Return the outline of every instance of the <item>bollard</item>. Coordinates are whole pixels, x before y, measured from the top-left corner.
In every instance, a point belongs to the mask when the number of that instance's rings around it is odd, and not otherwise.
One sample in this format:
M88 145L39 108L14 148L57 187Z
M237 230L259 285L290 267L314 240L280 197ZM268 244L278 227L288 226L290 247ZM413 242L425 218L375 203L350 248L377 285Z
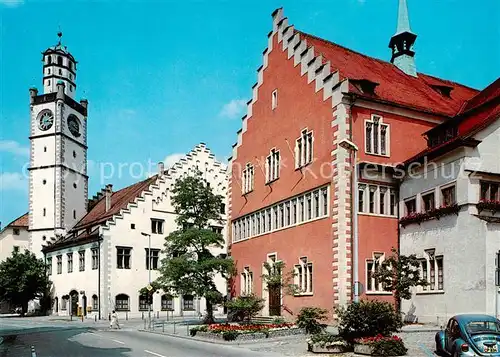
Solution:
M162 325L162 332L164 333L165 332L164 327L165 329L165 322L163 322Z
M36 357L36 354L34 346L31 346L31 357Z
M95 322L97 322L97 315L94 315Z
M159 311L157 311L157 319L159 319Z
M144 312L141 312L141 319L145 320L144 319Z
M175 321L173 322L174 328L174 334L176 334L176 322Z
M128 320L128 310L125 314L125 320L129 321Z

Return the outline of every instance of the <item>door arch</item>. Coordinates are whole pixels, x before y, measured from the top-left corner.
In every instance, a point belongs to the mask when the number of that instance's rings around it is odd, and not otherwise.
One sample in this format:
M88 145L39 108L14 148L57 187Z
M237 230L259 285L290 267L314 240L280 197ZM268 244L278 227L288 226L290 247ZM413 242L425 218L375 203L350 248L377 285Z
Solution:
M77 316L78 312L78 292L75 290L73 290L69 293L70 297L70 315L75 316Z
M53 312L58 313L59 311L59 302L58 297L56 297L54 298L53 307Z
M83 295L82 299L83 311L83 315L86 316L87 314L87 299L86 295Z

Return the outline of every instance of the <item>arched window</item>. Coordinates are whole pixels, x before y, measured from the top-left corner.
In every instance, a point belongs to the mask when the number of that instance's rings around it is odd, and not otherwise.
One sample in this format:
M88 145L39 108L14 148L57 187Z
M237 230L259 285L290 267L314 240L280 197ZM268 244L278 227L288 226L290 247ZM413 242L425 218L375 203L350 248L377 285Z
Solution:
M117 294L115 300L115 310L118 311L130 311L129 296L125 294Z
M53 307L53 311L57 313L59 308L58 301L58 297L56 297L54 298Z
M63 59L60 55L59 57L58 55L57 60L58 65L61 65L62 67L63 63Z
M148 311L148 307L147 296L141 295L140 293L139 298L139 311Z
M98 310L98 296L94 294L92 297L92 310L94 311Z
M48 64L52 64L52 56L48 55L50 56L47 56L47 60Z
M172 296L168 294L164 294L161 298L161 310L164 311L174 311L173 298Z
M67 305L69 298L69 297L70 296L66 295L62 297L61 304L61 310L65 311L66 309L67 311Z

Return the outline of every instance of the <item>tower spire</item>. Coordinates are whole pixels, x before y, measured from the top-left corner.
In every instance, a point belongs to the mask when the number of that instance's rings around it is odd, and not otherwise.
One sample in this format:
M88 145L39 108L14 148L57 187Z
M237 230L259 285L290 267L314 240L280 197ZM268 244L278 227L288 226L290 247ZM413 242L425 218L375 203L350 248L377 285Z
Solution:
M407 0L399 0L397 30L390 40L389 47L392 51L391 63L398 67L402 71L407 74L416 77L417 73L415 63L413 47L417 36L411 31L410 26L408 13Z

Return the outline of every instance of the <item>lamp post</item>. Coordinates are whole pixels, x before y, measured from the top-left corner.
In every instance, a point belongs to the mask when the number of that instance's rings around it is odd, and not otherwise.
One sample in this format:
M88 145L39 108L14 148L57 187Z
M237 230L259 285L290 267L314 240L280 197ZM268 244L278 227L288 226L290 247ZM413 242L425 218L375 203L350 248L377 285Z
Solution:
M358 223L359 201L358 196L359 192L358 187L358 176L357 157L358 147L351 141L347 139L343 139L338 145L343 148L349 152L353 154L353 178L351 182L353 182L353 189L354 191L353 195L354 204L353 225L352 229L353 235L353 270L354 292L354 299L353 299L355 303L359 302L359 265L358 260Z
M149 237L148 238L148 254L147 252L148 260L148 292L151 285L151 235L147 233L141 232L141 235ZM148 301L148 325L150 329L151 327L151 304L149 304L149 298Z

